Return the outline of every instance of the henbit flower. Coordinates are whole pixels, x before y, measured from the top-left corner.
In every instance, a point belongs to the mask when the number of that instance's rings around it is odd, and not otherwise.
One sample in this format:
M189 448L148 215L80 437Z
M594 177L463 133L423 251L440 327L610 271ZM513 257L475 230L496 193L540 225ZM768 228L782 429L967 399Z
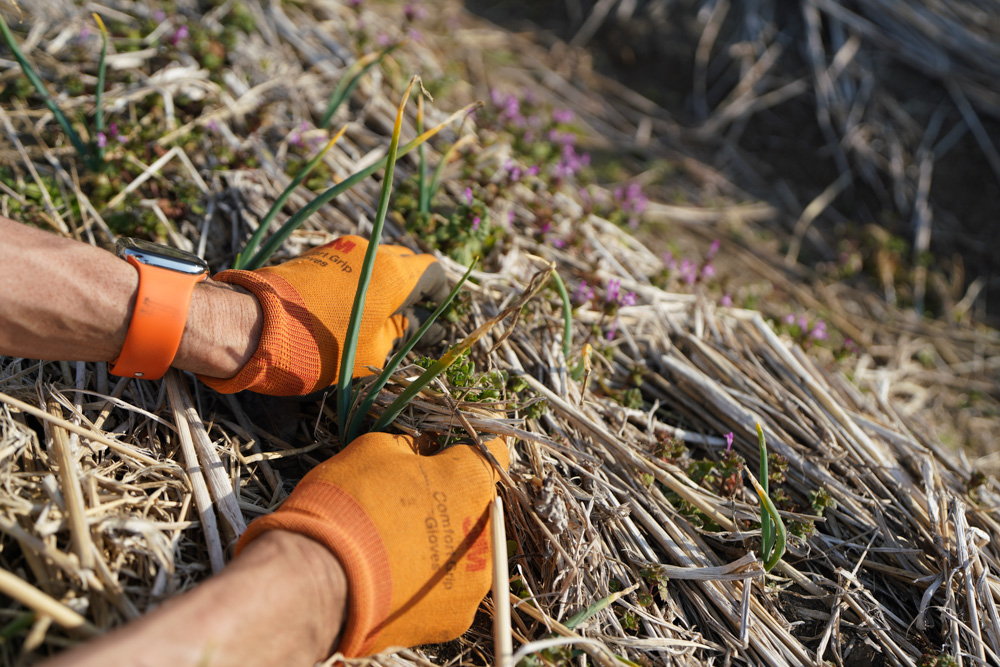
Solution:
M175 46L182 40L187 39L189 35L189 30L187 25L180 25L174 32L171 36L170 39L171 44Z
M515 214L513 210L510 210L508 213L507 225L508 227L513 223L515 218Z
M108 142L107 135L103 132L97 132L97 146L102 149L106 147Z
M552 112L552 120L557 123L567 124L572 122L574 118L574 114L572 110L566 109L554 109Z
M728 455L730 453L734 440L734 436L733 432L728 432L725 436L727 443L726 454Z
M481 220L480 216L475 216L473 219L472 226L472 230L476 232L479 228L481 221Z
M809 335L814 340L825 340L828 338L828 334L825 321L821 319L817 321Z
M576 291L576 300L582 303L588 302L595 297L595 291L588 285L586 281L581 281L581 282Z
M207 129L213 132L219 132L219 126L216 120L214 119L210 119L206 125Z
M698 266L685 257L681 263L679 269L680 278L689 285L693 285L697 281Z
M667 268L672 271L677 268L677 263L675 259L670 251L663 252L663 261Z
M806 317L804 314L799 316L796 322L799 328L803 333L807 331L808 326L808 322Z
M791 325L795 322L795 318L794 314L788 313L783 319L783 323L787 325Z
M465 189L465 195L467 202L467 204L471 206L471 205L473 201L473 194L470 186Z
M528 170L528 174L532 176L536 176L538 175L540 171L540 167L537 165L532 165Z
M411 22L421 20L426 17L427 13L426 8L419 4L415 4L411 2L407 2L404 6L404 15L407 21Z
M701 274L702 279L706 280L710 279L716 275L716 271L714 265L711 263L707 263L702 267Z
M162 23L166 18L166 12L162 9L157 9L154 13L153 17L155 22Z
M622 305L627 306L633 306L636 304L637 300L636 294L633 292L627 292L622 298Z
M718 239L714 239L706 255L706 260L710 260L714 258L718 251L720 247L720 242Z
M722 297L719 302L721 306L726 307L732 307L733 303L732 298L730 294L726 293Z
M606 296L606 302L613 304L617 304L620 299L620 280L616 279L611 279L608 284Z
M609 342L614 340L618 327L619 321L616 316L610 328L606 334L606 338Z

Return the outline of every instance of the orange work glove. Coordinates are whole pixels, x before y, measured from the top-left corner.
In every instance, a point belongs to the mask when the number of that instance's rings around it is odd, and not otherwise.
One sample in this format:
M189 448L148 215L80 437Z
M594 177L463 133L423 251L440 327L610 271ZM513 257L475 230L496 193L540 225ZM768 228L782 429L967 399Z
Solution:
M344 236L277 266L252 271L228 270L214 276L214 280L241 286L254 294L262 306L264 317L263 329L257 350L241 371L230 380L198 376L204 383L222 393L232 393L245 389L277 396L303 395L329 387L339 377L340 357L357 288L358 278L369 241L357 236ZM382 366L395 340L419 327L412 307L423 300L440 301L447 297L448 289L443 269L431 255L414 253L402 246L380 246L377 253L360 328L353 377L369 374L365 366Z
M349 657L373 654L393 645L406 647L454 639L470 627L478 605L492 584L489 505L494 497L498 474L476 446L458 444L426 457L412 436L370 433L357 438L341 452L308 473L276 512L253 521L236 546L237 554L253 539L270 530L290 530L325 544L343 566L349 585L347 618L337 650ZM485 444L505 470L510 462L505 438L498 437Z

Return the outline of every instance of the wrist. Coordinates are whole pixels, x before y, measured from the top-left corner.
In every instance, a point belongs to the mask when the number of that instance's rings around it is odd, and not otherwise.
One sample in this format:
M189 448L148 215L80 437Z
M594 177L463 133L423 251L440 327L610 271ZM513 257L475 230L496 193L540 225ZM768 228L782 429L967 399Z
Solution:
M282 572L280 586L297 592L294 597L305 612L300 617L300 648L318 662L327 658L337 648L347 613L348 580L340 561L322 544L306 536L288 531L277 530L267 532L246 546L229 568L255 570L262 563Z
M173 363L174 367L214 378L230 378L236 375L253 355L259 343L263 320L262 310L256 297L242 288L209 280L197 285L194 290L181 343Z

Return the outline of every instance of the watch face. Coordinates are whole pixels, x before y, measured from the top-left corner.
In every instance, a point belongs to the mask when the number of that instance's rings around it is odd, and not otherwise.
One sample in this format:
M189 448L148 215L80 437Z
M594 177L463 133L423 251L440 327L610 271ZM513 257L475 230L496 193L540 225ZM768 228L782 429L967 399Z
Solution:
M116 254L122 258L133 257L139 262L149 265L191 275L200 275L209 271L208 265L204 260L189 252L134 238L123 237L116 242Z

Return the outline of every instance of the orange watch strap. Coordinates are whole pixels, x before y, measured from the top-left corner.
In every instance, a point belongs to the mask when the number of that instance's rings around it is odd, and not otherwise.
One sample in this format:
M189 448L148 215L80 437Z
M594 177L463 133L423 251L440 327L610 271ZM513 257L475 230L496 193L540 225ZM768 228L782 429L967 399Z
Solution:
M139 271L139 282L136 303L124 344L117 359L109 364L109 371L115 375L125 377L139 377L152 380L161 378L174 360L182 338L195 285L207 278L207 274L192 275L144 264L130 256L126 260Z

